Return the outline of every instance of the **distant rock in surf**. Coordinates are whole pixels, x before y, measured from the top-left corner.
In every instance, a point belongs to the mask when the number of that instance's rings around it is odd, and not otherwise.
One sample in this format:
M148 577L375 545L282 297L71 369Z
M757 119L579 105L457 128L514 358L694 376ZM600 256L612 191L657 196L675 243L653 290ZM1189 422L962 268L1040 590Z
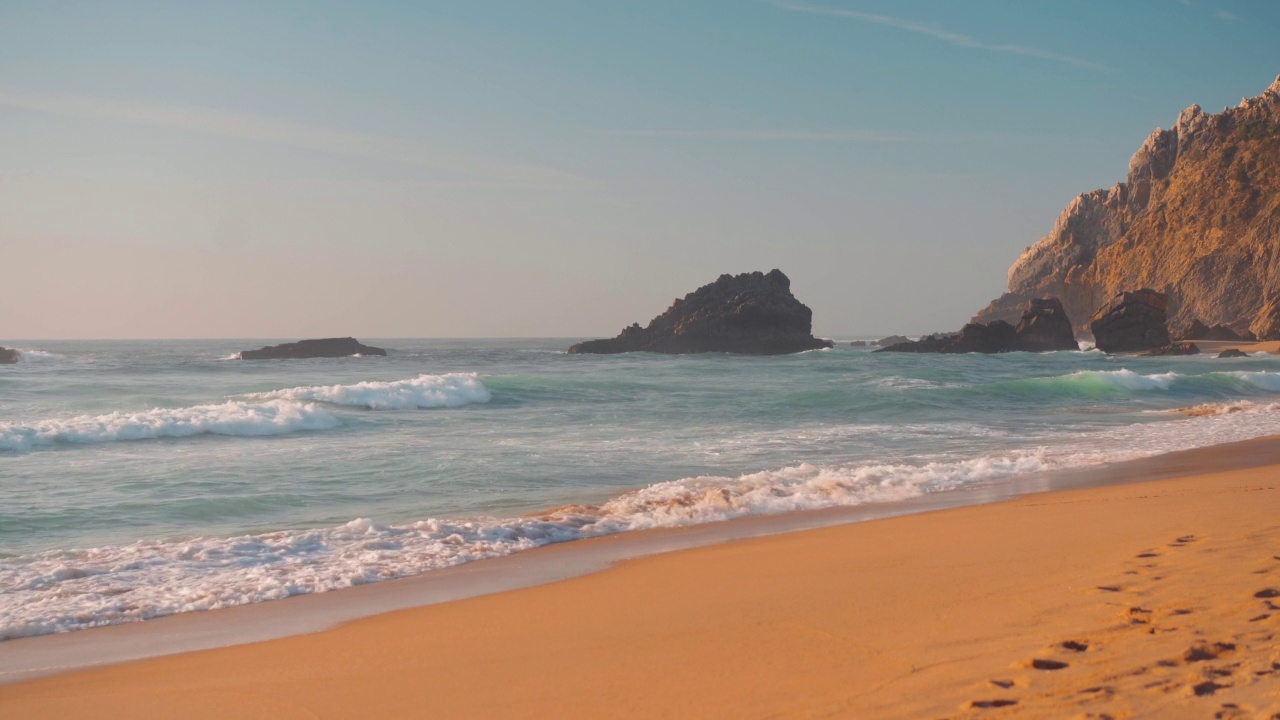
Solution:
M851 347L867 347L869 343L863 340L858 340L856 341L852 341L849 343Z
M986 324L969 323L962 328L958 337L938 350L941 353L976 353L991 354L1012 351L1016 336L1016 328L1003 320L996 320Z
M1167 325L1167 314L1168 301L1165 295L1150 289L1142 289L1134 292L1122 292L1096 311L1090 320L1090 327L1098 349L1106 353L1140 352L1170 345L1170 337Z
M832 347L832 342L812 336L812 311L791 294L789 278L775 268L768 273L754 272L732 276L727 274L674 302L668 309L643 328L637 323L625 328L616 338L586 341L569 347L569 354L610 354L639 351L672 354L686 354L715 352L766 355L786 354Z
M1238 333L1228 326L1222 324L1210 326L1198 319L1193 319L1190 323L1175 331L1171 330L1171 335L1179 340L1202 340L1235 342L1240 341L1252 341L1256 339L1253 333L1247 330Z
M296 342L264 347L258 350L246 350L239 353L241 360L279 359L333 358L357 355L386 356L386 351L380 348L363 345L352 337L344 338L310 339Z
M943 347L947 346L958 338L961 333L938 333L923 336L917 341L912 341L908 339L882 347L874 352L937 353L941 352ZM885 340L893 339L892 337Z
M1071 323L1057 298L1036 298L1029 302L1016 327L1000 319L987 323L969 323L957 334L939 334L922 337L920 341L893 344L875 352L947 353L979 353L990 354L1015 351L1038 352L1078 349Z
M14 364L18 362L20 358L20 354L18 350L0 347L0 364Z
M908 337L900 335L892 335L874 342L873 345L884 347L912 342Z
M1224 350L1217 356L1219 359L1230 358L1243 358L1248 357L1248 354L1236 348L1229 348Z
M1154 348L1140 354L1144 356L1181 356L1198 354L1201 352L1197 345L1189 341L1178 341L1165 346Z

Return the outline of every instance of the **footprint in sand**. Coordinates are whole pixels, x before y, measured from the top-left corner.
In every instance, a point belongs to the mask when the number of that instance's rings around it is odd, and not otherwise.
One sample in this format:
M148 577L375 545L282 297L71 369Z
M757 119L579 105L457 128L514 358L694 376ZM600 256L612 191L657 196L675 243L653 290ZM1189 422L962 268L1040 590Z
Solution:
M1228 642L1215 642L1211 644L1202 643L1191 646L1185 651L1181 657L1182 662L1191 663L1213 660L1236 650L1236 644Z
M1222 689L1230 688L1230 685L1219 684L1213 681L1204 681L1188 688L1189 693L1197 697L1211 695Z
M1049 671L1054 671L1064 669L1070 666L1068 663L1051 659L1039 658L1033 658L1015 664L1015 667L1029 668L1038 670Z
M1280 590L1273 588L1268 588L1261 590L1254 593L1253 597L1260 599L1265 599L1274 598L1280 596Z
M1150 624L1152 620L1152 610L1135 606L1129 608L1121 614L1128 620L1130 624Z
M1017 704L1018 700L1000 698L1002 699L976 700L970 701L961 706L964 709L981 709L1005 707Z
M1254 717L1254 709L1247 706L1242 706L1235 703L1225 703L1220 708L1213 716L1215 720L1245 720L1243 719Z

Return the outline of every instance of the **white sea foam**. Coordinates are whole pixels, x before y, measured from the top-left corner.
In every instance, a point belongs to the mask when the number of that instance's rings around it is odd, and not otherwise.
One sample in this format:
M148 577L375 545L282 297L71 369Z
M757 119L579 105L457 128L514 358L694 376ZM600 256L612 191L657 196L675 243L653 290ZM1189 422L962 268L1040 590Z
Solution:
M35 349L15 348L23 361L32 362L59 360L63 358L61 354Z
M1165 410L1148 411L1155 414L1174 415L1181 415L1187 417L1195 417L1219 415L1225 415L1243 412L1255 413L1268 412L1280 412L1280 403L1258 403L1246 400L1215 403L1204 403L1196 405Z
M255 394L250 396L259 398L316 401L346 406L361 407L377 410L392 410L455 407L476 403L488 403L492 395L475 373L451 373L442 375L424 374L412 379L388 382L368 381L348 385L306 386Z
M1145 375L1126 369L1121 369L1110 371L1079 371L1068 376L1067 378L1090 384L1112 385L1131 390L1168 390L1171 384L1180 377L1176 372L1170 372Z
M802 463L739 475L707 475L671 480L628 492L595 506L568 506L529 517L423 521L391 525L360 519L339 526L226 537L144 541L128 544L0 558L0 639L146 619L186 611L224 607L352 586L521 551L549 543L640 529L697 524L759 514L899 500L1049 470L1079 467L1280 433L1280 403L1238 400L1173 419L1108 428L1076 437L1066 425L1030 437L1021 431L998 443L1004 448L979 454L965 446L951 446L977 457L939 455L913 462ZM413 381L290 389L298 396L134 413L90 416L19 426L0 424L0 448L27 449L40 443L89 442L221 432L228 434L270 434L331 426L339 421L320 407L300 400L335 396L368 408L369 399L397 397L389 388ZM773 443L800 449L792 457L869 432L912 433L911 448L943 446L946 439L976 437L984 428L922 423L769 430L745 436L745 448L728 441L713 446L716 452L744 457L747 449ZM1170 373L1147 375L1118 370L1040 379L1056 385L1079 383L1162 392L1176 382L1210 382L1227 389L1272 382L1278 373L1215 373L1179 377ZM919 441L933 433L939 442Z
M302 430L321 430L336 427L340 421L314 404L280 400L258 403L236 401L179 408L159 408L138 412L116 412L99 415L83 415L62 419L45 420L27 424L16 422L0 422L0 451L28 451L38 446L78 443L98 443L163 438L175 438L206 434L241 436L279 435Z
M0 560L0 639L146 619L181 612L219 608L353 586L521 551L545 544L645 528L680 526L763 513L904 499L970 482L1040 469L1045 465L1034 453L951 463L824 468L807 464L735 477L698 477L658 484L626 494L599 506L567 506L532 517L474 519L456 521L431 519L404 525L383 525L362 518L337 527L286 531L226 538L199 538L176 541L144 541L126 545L51 552Z
M681 526L777 512L890 501L1048 470L1079 467L1280 433L1280 405L1255 404L1240 410L1121 427L1073 441L1004 451L973 458L914 463L861 463L838 466L798 465L737 476L699 476L655 484L616 497L597 506L567 506L529 517L431 520L388 526L363 518L335 527L238 536L143 542L0 559L0 638L33 635L138 620L186 611L212 609L352 586L517 552L550 543L641 529Z

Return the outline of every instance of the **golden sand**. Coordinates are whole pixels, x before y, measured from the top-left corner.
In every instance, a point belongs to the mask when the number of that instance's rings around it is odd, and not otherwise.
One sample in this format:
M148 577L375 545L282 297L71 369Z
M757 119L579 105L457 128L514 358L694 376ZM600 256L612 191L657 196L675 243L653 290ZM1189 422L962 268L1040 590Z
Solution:
M0 686L2 718L811 718L1272 718L1280 709L1280 467L1273 466L1111 487L1049 493L998 503L735 542L631 561L605 572L542 586L377 616L309 635L128 663Z

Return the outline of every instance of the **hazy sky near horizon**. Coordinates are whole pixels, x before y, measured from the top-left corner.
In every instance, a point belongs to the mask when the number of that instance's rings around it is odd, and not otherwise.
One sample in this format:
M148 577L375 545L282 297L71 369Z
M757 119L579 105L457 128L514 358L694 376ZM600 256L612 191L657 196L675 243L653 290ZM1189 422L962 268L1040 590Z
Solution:
M829 336L956 329L1005 286L1005 271L1021 251L1049 230L1062 207L1077 194L1124 179L1129 158L1153 128L1170 125L1193 102L1213 113L1263 91L1280 71L1280 3L1224 0L1042 3L815 0L352 2L0 2L0 340L33 338L606 336L660 313L673 299L725 273L783 268L797 296L815 311L815 331Z

